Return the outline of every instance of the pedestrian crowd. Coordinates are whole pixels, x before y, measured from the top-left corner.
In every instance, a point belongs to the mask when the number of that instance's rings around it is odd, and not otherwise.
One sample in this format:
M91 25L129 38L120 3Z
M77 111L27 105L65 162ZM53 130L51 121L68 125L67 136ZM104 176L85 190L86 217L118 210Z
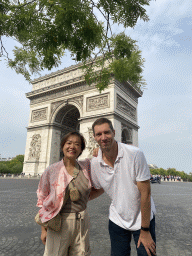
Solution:
M165 175L163 176L162 177L165 182L166 180L169 181L181 181L181 177L180 176L166 175L168 176Z
M159 181L157 180L164 181L181 181L181 177L180 176L166 175L158 175L160 174L152 175L151 173L151 180L154 181Z

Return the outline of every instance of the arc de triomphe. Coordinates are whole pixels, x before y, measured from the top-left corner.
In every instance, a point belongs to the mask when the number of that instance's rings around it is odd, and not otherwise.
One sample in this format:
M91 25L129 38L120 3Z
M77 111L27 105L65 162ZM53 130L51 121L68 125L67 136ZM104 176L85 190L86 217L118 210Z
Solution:
M27 128L27 138L23 171L26 175L30 174L33 175L42 174L46 167L55 162L60 161L60 142L62 137L70 131L77 130L83 134L87 142L86 149L82 154L81 158L91 157L93 148L96 146L91 128L93 122L100 117L105 117L111 120L116 131L116 140L126 143L130 143L136 146L138 145L138 137L137 112L138 98L142 96L142 92L133 88L129 82L120 83L112 77L109 87L101 93L95 87L95 85L88 86L83 78L83 73L78 64L64 69L36 79L32 83L33 87L31 92L27 93L26 96L30 101L30 113L29 124Z

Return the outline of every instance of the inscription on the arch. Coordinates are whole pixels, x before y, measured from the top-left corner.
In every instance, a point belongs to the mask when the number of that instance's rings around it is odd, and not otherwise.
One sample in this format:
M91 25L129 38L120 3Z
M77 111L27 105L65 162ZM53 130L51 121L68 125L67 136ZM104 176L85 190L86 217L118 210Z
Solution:
M33 110L32 113L31 122L35 122L40 121L47 120L47 112L48 108L41 108L43 109Z
M87 98L87 111L91 111L104 108L108 108L110 107L109 98L109 93L105 94L104 94L100 96L95 96Z

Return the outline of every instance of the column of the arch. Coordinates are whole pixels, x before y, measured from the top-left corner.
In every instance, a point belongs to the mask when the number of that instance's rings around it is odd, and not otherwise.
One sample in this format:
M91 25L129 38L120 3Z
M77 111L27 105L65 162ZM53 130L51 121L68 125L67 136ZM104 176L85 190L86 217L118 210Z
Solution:
M49 129L48 147L47 148L47 161L48 165L52 164L59 161L60 159L60 147L61 133L61 129L57 128L58 127L51 126Z
M30 145L33 134L33 132L29 131L28 130L27 135L26 146L24 159L23 168L23 173L25 173L25 175L35 175L36 172L37 174L38 164L39 161L35 160L37 159L30 159L29 155Z
M138 143L138 130L136 129L132 129L132 144L137 147L139 146Z
M23 171L26 175L29 174L33 175L42 174L45 169L48 165L47 156L48 143L49 133L49 124L50 108L50 104L48 103L41 103L43 104L35 105L31 105L30 110L30 116L29 125L27 129L27 140L26 144L25 157Z
M89 139L90 135L89 134L92 128L91 129L92 125L92 121L91 123L88 119L87 121L80 121L80 130L79 130L82 135L84 136L86 144L86 147L82 154L79 158L80 159L91 158L91 156L89 150Z
M26 175L33 175L42 174L45 169L47 166L47 140L49 133L49 129L46 127L40 127L42 128L38 128L28 129L27 135L27 139L25 155L23 171ZM30 155L31 147L31 140L32 142L34 136L38 136L39 138L39 157L37 158L36 156L34 157Z
M121 122L119 120L115 119L113 119L112 122L115 132L115 137L116 141L121 142Z

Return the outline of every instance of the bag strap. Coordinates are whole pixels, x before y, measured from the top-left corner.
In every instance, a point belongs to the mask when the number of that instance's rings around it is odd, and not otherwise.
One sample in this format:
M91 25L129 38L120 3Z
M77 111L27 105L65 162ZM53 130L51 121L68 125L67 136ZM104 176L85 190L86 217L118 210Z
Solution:
M64 206L67 201L69 197L69 190L75 187L74 183L73 183L74 181L77 177L80 171L80 167L78 163L76 161L76 163L72 177L74 178L72 180L69 184L69 188L65 194L65 196L62 207Z
M76 179L80 171L80 167L78 163L76 161L76 163L73 173L72 178L73 176L73 180Z
M69 184L69 189L71 189L75 187L74 182L74 181L77 177L80 171L80 165L79 167L78 163L76 163L73 173L72 177L74 178L72 180Z

